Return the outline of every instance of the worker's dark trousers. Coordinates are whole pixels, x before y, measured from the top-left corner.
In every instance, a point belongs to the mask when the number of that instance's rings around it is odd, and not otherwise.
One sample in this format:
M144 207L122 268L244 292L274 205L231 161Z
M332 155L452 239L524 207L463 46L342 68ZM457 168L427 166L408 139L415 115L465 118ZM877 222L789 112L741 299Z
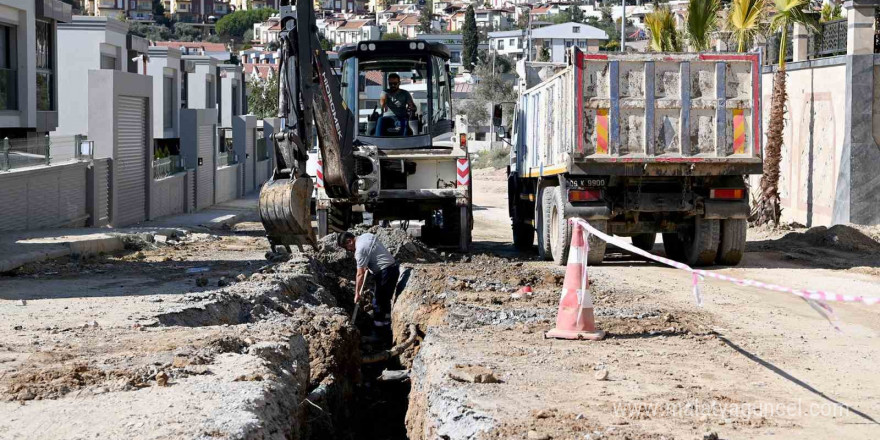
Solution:
M374 321L379 322L390 322L391 304L392 297L395 291L397 282L399 277L399 265L395 264L379 271L376 277L376 292L373 299L374 315Z

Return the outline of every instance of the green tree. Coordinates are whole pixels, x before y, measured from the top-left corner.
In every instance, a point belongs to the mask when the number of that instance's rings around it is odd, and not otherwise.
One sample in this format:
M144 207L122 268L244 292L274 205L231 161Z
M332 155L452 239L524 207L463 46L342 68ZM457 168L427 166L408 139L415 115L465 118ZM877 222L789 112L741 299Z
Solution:
M663 6L650 13L645 16L645 25L648 29L650 34L649 46L652 51L661 52L681 52L681 43L675 25L674 16L668 7Z
M406 38L402 35L398 33L386 33L382 35L381 39L384 40L402 40Z
M567 9L570 17L570 21L579 23L583 23L585 19L585 16L583 12L580 8L578 4L574 4Z
M518 29L524 30L528 29L529 21L529 11L527 10L523 12L522 12L517 19L517 21L515 27Z
M202 41L202 34L200 30L192 25L187 23L176 22L173 27L174 38L179 41L189 42L198 41Z
M825 22L839 19L843 18L841 7L840 3L835 2L833 5L830 3L823 3L821 10L821 16L820 21Z
M428 34L432 33L433 5L433 1L428 1L420 10L418 30L419 32L424 34Z
M238 41L242 40L246 31L253 28L253 24L265 21L270 17L278 13L278 11L270 8L261 8L263 9L240 10L226 15L217 21L215 28L218 35L223 38Z
M764 20L765 14L765 0L733 0L731 9L728 15L727 30L731 32L737 44L737 52L745 52L751 44L755 36L759 33L761 24Z
M152 12L154 21L159 24L168 26L169 22L165 14L166 13L163 0L152 0Z
M274 117L278 114L279 75L272 75L268 79L264 79L252 77L247 80L248 96L248 110L259 118Z
M463 66L466 71L471 71L474 67L477 61L479 37L475 18L475 14L473 5L469 5L466 10L462 33L463 48L462 57L462 62Z
M517 100L517 93L514 89L515 80L509 79L506 72L501 72L498 67L497 60L503 57L496 57L496 67L494 73L490 60L482 61L474 67L474 75L477 79L471 98L455 102L457 112L464 115L469 125L478 126L487 124L489 120L489 108L492 103L513 102ZM511 111L505 111L506 123L509 123L512 113Z
M770 116L768 127L764 166L761 182L761 192L754 214L754 221L759 225L767 224L771 222L778 226L781 212L778 188L784 125L785 111L787 96L786 90L785 55L787 43L787 28L795 24L802 24L813 30L817 28L815 18L803 10L810 0L774 0L774 14L771 20L770 30L779 34L779 49L778 68L774 75L771 103Z
M153 41L167 41L172 40L174 36L170 29L164 25L143 23L141 22L132 22L129 28L129 32L134 35Z
M549 48L545 47L541 47L539 50L537 61L540 62L549 62L550 60L550 52Z
M721 6L719 0L689 0L686 24L686 30L691 48L695 51L707 51L711 49L711 33L717 29L718 15Z

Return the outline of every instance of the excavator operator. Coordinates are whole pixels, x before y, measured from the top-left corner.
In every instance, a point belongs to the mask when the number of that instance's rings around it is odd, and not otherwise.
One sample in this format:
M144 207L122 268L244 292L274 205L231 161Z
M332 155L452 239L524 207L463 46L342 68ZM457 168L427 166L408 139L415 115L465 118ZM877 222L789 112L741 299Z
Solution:
M395 73L388 74L388 84L389 88L384 91L380 98L380 103L383 113L377 126L377 136L382 136L385 130L396 131L398 136L404 136L413 135L414 124L409 124L410 120L415 121L416 106L410 93L406 90L400 89L401 80L399 75Z

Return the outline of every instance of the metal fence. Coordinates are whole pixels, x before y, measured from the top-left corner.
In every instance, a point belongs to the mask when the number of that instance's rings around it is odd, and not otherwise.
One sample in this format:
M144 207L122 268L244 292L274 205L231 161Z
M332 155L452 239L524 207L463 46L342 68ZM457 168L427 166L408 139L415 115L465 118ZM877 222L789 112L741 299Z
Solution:
M237 163L237 155L231 150L226 150L228 151L218 153L218 158L217 167L228 166L233 165Z
M177 155L172 155L167 157L154 160L152 166L154 179L160 179L171 176L184 170L184 157Z
M60 136L56 137L42 136L27 138L16 138L12 139L6 138L0 140L0 171L8 171L13 169L62 163L77 160L90 160L92 155L91 145L84 136Z
M841 19L826 22L819 25L818 32L810 32L808 43L808 53L810 58L818 58L846 54L847 50L847 19Z

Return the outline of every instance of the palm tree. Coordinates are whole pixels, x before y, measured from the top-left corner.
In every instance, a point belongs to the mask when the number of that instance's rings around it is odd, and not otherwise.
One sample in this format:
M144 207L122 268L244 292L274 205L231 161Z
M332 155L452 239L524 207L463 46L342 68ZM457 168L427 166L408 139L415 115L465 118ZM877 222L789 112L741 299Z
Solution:
M706 51L711 49L711 33L717 28L718 14L720 8L720 4L719 0L689 0L687 13L686 28L692 50L697 51Z
M649 46L651 50L658 52L681 52L681 43L676 29L674 16L668 7L664 6L658 8L653 12L646 15L644 21L646 26L650 32L650 39Z
M770 29L774 32L779 32L780 37L778 67L774 76L769 125L768 123L767 142L765 151L764 170L761 182L761 192L754 218L755 222L760 225L772 222L778 226L781 212L778 187L783 137L785 105L787 101L785 67L785 55L787 43L787 28L797 23L813 29L817 28L815 18L804 11L804 6L808 4L810 0L774 0L775 15L771 18Z
M765 0L732 0L732 7L728 16L727 27L737 42L737 52L746 52L754 37L760 32L760 25L764 18Z

